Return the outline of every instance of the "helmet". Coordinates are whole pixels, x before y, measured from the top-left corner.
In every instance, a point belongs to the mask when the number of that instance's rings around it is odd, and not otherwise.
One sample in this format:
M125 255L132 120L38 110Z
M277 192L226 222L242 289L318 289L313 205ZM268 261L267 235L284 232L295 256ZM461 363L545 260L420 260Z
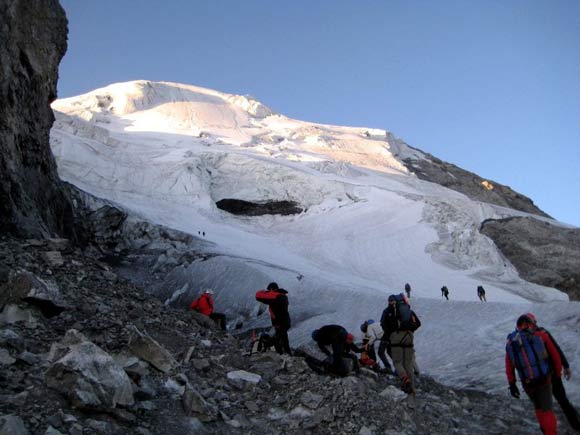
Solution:
M277 283L276 282L272 282L268 284L267 289L268 290L278 290L279 288Z
M206 294L214 294L213 290L208 288L209 289L205 289L204 292Z
M369 319L365 322L370 325L371 324L375 323L374 319Z

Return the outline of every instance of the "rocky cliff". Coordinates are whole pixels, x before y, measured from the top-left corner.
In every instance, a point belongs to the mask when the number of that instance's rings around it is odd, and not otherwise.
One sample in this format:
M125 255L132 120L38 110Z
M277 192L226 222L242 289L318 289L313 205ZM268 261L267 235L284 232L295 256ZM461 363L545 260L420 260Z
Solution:
M553 287L567 293L572 300L580 300L580 270L578 266L580 262L580 229L574 228L564 228L532 218L513 218L483 221L481 228L481 232L491 238L502 252L517 269L520 275L526 280L549 287Z
M55 119L49 104L56 98L56 87L59 63L66 50L67 22L65 14L57 0L0 0L0 230L26 236L42 236L58 234L70 235L72 231L72 209L57 174L56 165L49 144L49 131Z
M427 153L423 153L425 157L420 159L410 158L404 160L406 167L420 179L432 182L462 193L473 200L494 204L545 217L550 217L535 205L531 199L515 191L509 187L481 177L450 163L441 160Z

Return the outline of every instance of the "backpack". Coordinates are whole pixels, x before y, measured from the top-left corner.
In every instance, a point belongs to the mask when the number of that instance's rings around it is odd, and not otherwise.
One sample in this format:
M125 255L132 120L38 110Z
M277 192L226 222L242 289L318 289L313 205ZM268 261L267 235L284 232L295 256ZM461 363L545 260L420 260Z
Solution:
M405 295L402 293L397 295L394 295L396 303L395 306L397 322L398 323L397 330L406 331L414 331L418 329L421 325L419 320L416 314L412 311L410 306L409 301Z
M548 377L550 373L549 355L543 341L540 336L533 334L535 333L527 328L522 330L516 330L507 336L506 352L512 363L518 372L521 382L525 385Z

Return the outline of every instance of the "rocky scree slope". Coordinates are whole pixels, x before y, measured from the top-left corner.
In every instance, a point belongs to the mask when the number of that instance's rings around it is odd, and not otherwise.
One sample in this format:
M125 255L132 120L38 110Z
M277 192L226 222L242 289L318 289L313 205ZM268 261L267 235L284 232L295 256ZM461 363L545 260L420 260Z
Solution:
M217 330L211 321L186 309L173 309L147 296L144 290L120 278L114 267L104 262L103 247L96 245L78 248L65 239L18 239L2 236L0 240L0 306L0 433L101 434L134 434L243 433L266 434L292 433L365 434L400 434L499 433L528 434L537 430L530 404L525 400L517 401L473 391L444 387L425 376L420 377L416 400L411 400L399 390L396 378L364 370L359 374L341 379L315 374L301 357L283 357L271 352L250 355L247 340Z
M407 158L403 160L407 169L417 175L420 179L432 182L462 193L473 200L485 202L544 217L551 217L535 205L531 199L513 190L509 187L483 178L473 173L441 160L427 153L422 152L422 158Z

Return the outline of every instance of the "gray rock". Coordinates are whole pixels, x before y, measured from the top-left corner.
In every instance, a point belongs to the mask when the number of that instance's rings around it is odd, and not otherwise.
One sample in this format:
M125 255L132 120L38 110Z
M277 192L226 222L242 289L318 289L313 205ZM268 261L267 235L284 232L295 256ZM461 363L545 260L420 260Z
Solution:
M23 421L19 416L11 415L4 415L0 417L0 435L29 435L29 432L25 425Z
M4 286L4 292L0 294L0 305L11 303L17 303L24 301L39 308L45 317L52 317L59 314L67 308L64 302L59 288L55 283L46 281L39 278L32 273L27 271L23 271L15 273Z
M12 330L8 328L0 329L0 346L11 347L19 351L24 350L24 340L17 333Z
M189 315L200 325L206 328L213 329L217 329L217 324L209 317L193 310L192 310L187 314Z
M11 356L10 354L6 349L0 348L0 367L4 367L9 366L16 362L16 359L12 357Z
M51 355L58 355L65 354L52 364L46 374L46 381L48 386L58 391L70 401L75 407L101 409L113 408L119 405L132 405L134 401L132 388L130 379L121 367L114 361L112 357L97 346L86 340L77 343L80 335L77 331L68 331L62 344L53 345L53 347L64 347L64 352L51 349Z
M118 426L110 422L91 419L85 420L89 428L93 429L95 431L99 434L106 435L114 435L118 434L122 432Z
M51 426L49 426L45 432L44 435L64 435L63 433Z
M77 423L74 423L69 430L69 435L83 435L83 426Z
M310 391L306 391L301 395L300 399L301 403L311 409L318 409L324 399L324 396L314 393Z
M253 384L257 384L261 381L262 377L259 375L242 370L238 370L234 371L227 372L227 378L230 380L241 380Z
M204 422L216 421L218 415L218 411L216 407L205 400L203 397L192 385L187 384L182 399L183 409L187 415L195 417Z
M3 310L0 314L0 325L7 324L13 324L22 322L27 328L37 328L37 321L33 313L29 310L23 309L16 305L11 304L5 306Z
M59 267L64 265L64 260L60 251L48 251L43 253L43 258L47 265L51 267Z
M71 248L71 244L69 239L63 238L49 238L47 239L46 240L47 244L50 251L58 251L60 252L69 250Z
M35 365L41 362L42 358L40 356L27 351L24 351L17 355L17 359L24 362L29 365Z
M211 362L207 359L195 359L192 361L194 368L198 371L207 371L211 366Z
M371 429L366 426L364 426L359 430L358 435L374 435L374 433Z
M407 394L402 391L394 386L390 385L382 391L379 395L384 398L390 401L396 402L400 402L406 399L407 398Z
M129 329L131 334L129 344L129 350L136 356L146 361L159 370L165 373L167 373L177 366L178 364L171 354L152 338L138 330L136 327L132 326Z

